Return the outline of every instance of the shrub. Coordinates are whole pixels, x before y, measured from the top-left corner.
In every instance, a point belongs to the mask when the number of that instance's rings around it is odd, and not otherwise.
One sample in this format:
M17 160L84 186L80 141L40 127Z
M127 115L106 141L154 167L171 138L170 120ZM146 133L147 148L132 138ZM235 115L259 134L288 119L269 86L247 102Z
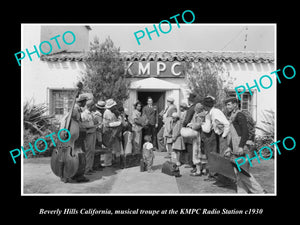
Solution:
M262 131L263 133L263 135L262 136L258 136L255 138L256 150L257 151L259 151L262 147L267 146L271 148L273 152L273 156L271 157L274 157L274 145L272 146L269 145L274 142L275 132L275 114L273 110L265 110L263 114L264 120L260 121L262 122L264 126L262 127L255 127L258 129ZM271 154L269 150L267 149L263 149L262 154L263 157L268 158L270 155Z
M39 104L35 105L31 100L24 103L23 110L24 117L23 118L23 123L24 127L23 131L23 146L25 150L30 149L29 142L32 145L35 152L35 156L31 151L26 152L27 157L51 156L54 146L50 137L48 139L44 137L54 132L57 134L58 128L53 124L53 120L54 116L52 115L48 115L45 113L49 110L45 104ZM46 150L42 152L39 152L34 149L34 143L38 138L42 138L46 140L48 146ZM42 150L46 147L43 141L38 141L37 144L37 148ZM58 140L57 135L52 135L53 138L56 144Z

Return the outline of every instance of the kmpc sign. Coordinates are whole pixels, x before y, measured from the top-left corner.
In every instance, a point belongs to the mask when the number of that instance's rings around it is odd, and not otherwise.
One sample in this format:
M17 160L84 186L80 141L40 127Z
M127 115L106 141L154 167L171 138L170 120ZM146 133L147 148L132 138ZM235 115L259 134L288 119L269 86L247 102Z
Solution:
M130 77L180 77L184 77L183 70L183 66L181 62L171 62L151 61L152 62L147 61L141 62L136 61L132 62L126 62L125 67L125 75L127 75Z

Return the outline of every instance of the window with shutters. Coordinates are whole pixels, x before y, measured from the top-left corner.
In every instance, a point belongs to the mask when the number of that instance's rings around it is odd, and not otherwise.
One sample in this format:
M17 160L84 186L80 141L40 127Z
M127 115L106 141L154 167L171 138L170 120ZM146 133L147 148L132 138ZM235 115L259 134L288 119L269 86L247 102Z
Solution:
M65 114L68 113L71 108L75 92L75 89L49 89L49 106L50 114L56 114L54 115L60 117Z
M252 101L251 97L252 97L249 92L246 92L241 95L241 100L239 100L239 108L244 111L249 111L250 113L252 112L251 103L251 99ZM227 93L228 97L236 97L237 99L237 95L235 91L230 91Z

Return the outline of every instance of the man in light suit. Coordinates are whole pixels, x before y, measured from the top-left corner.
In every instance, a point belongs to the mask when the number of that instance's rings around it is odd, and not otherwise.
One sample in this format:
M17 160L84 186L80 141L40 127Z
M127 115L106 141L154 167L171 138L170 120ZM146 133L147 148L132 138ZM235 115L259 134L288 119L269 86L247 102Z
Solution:
M176 105L174 103L174 99L170 97L168 98L167 99L167 107L162 111L158 114L163 118L163 123L165 124L167 120L172 118L172 114L177 111ZM166 144L164 138L164 133L165 125L163 125L159 131L157 135L158 145L158 150L162 152L162 151L166 151Z
M153 105L153 99L150 97L149 96L147 100L147 104L142 110L142 115L146 117L148 119L148 123L146 127L144 129L144 135L150 135L152 140L152 143L155 149L157 149L156 133L156 129L158 126L158 118L157 107Z
M182 124L182 127L187 127L187 126L191 121L194 115L195 111L195 106L198 101L199 101L198 96L194 93L190 93L188 99L189 106L186 112L186 114ZM191 171L195 172L195 165L193 164L192 157L193 156L192 139L188 138L184 138L185 146L185 150L181 152L181 155L184 160L188 165L185 166L185 168L193 168L193 170Z

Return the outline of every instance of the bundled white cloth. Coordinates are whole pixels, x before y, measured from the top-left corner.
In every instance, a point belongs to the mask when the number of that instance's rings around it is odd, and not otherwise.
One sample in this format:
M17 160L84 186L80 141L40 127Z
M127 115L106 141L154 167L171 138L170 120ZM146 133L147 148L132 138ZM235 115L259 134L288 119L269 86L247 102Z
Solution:
M91 113L88 109L85 109L81 114L81 118L83 123L89 126L90 126L94 125L93 118L93 117Z
M180 131L181 136L185 138L196 138L198 134L199 133L191 128L183 127L182 127Z

